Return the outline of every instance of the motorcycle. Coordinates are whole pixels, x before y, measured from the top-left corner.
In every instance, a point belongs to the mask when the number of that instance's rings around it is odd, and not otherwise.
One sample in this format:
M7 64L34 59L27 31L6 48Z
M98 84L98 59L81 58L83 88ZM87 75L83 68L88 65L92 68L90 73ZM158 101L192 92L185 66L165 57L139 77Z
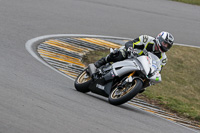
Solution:
M77 91L85 93L90 92L90 91L97 94L107 97L110 104L116 105L120 105L126 103L147 87L155 84L161 82L161 73L160 75L161 68L160 61L158 57L152 53L146 51L144 55L139 56L132 51L129 51L129 54L128 59L121 61L113 63L114 64L108 63L98 68L95 67L94 64L89 64L87 68L80 73L77 77L74 83L74 85ZM114 49L110 49L112 54L113 50Z

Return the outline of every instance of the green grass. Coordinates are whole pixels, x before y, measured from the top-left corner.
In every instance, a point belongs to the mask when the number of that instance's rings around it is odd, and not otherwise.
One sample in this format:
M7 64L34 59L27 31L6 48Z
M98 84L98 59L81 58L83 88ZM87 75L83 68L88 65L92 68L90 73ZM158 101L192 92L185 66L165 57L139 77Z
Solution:
M174 46L170 51L166 53L168 57L167 65L163 68L162 73L162 82L153 86L147 88L145 92L141 94L139 94L139 98L143 98L145 100L155 104L176 113L180 116L183 116L195 120L200 121L200 81L199 83L200 73L199 67L200 65L200 56L199 51L200 49L181 46ZM110 52L107 50L105 51L95 51L91 52L84 56L83 60L86 64L89 63L94 62L101 58L101 57L105 56Z
M181 2L195 5L200 5L200 0L171 0L174 1Z
M102 50L92 51L88 53L84 56L83 55L82 62L86 65L90 64L88 63L93 63L101 58L106 56L109 52L109 51L107 48L106 50Z
M179 114L195 120L200 120L200 84L199 80L200 76L200 72L199 68L200 64L200 56L199 51L200 49L196 48L183 47L179 46L175 46L167 53L168 59L169 59L167 64L163 69L162 74L162 78L163 82L154 86L151 87L144 93L148 98L158 100L160 105L161 104L165 106L164 107L169 109Z

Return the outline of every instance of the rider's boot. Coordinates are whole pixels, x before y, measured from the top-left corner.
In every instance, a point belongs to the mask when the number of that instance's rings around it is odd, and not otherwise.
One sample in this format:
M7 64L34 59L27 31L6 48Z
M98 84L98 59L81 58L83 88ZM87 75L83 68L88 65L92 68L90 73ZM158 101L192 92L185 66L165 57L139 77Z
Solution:
M101 58L101 59L94 63L95 67L98 68L102 66L103 65L104 65L109 62L115 62L120 61L126 58L126 53L122 50L114 50L113 52L109 54L105 57Z
M95 67L97 68L101 67L101 66L106 64L107 63L106 58L107 57L104 57L94 63Z

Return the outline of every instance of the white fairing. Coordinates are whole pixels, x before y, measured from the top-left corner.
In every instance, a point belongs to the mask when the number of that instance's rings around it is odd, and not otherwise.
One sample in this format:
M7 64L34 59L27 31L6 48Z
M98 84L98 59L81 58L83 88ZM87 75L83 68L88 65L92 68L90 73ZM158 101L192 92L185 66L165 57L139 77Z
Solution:
M135 58L130 58L122 61L116 62L112 64L112 68L115 75L120 77L128 73L135 71L140 71L150 80L150 84L153 84L161 82L161 76L160 72L161 68L161 63L159 58L155 55L149 52L148 51L147 55L143 55ZM127 82L131 82L132 79L130 78L131 79L127 79Z
M112 64L113 71L115 75L120 77L121 76L127 73L139 70L141 70L139 66L135 60L125 60L117 62L116 62Z
M156 56L154 54L150 53L149 56L151 59L151 72L150 73L154 75L149 78L150 79L152 84L158 83L161 82L162 78L161 80L161 73L160 75L161 67L161 63L160 59Z
M151 84L155 84L156 83L161 82L161 76L160 72L161 68L161 63L158 57L153 54L148 52L148 56L142 56L138 57L138 59L142 65L144 70L143 71L144 74L148 76L146 77L149 78L151 83ZM149 73L152 76L148 77Z
M148 75L150 71L151 66L151 62L152 62L150 58L147 56L141 56L137 58L139 60L143 67L144 71L143 71L145 75Z
M161 80L161 73L160 75L159 71L156 71L154 75L148 79L152 80L151 81L151 84L153 84L161 82L162 78Z

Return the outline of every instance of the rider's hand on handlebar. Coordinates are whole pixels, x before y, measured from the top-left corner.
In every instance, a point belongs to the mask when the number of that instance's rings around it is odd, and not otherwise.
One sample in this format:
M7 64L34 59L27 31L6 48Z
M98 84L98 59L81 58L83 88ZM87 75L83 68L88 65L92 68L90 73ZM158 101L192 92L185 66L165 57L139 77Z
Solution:
M133 57L137 57L138 56L138 52L135 48L134 50L133 47L129 47L127 50L128 54L128 56L132 58Z

